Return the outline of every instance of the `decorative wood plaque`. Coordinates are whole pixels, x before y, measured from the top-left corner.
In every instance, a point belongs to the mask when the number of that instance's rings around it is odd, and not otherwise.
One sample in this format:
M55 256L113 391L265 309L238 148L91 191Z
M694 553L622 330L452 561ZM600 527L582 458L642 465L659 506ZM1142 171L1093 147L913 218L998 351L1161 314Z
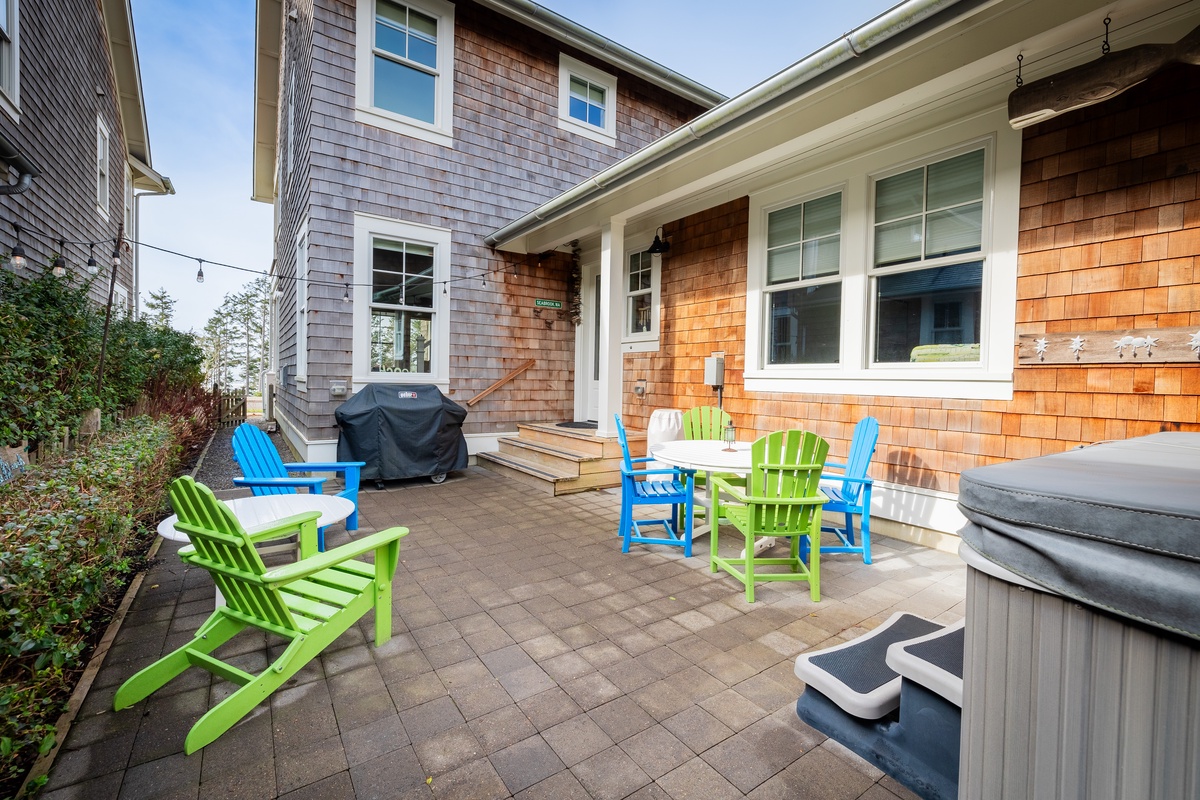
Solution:
M1020 334L1019 339L1018 363L1022 365L1051 364L1086 364L1113 363L1130 364L1200 362L1200 327L1182 328L1135 329L1111 331L1093 331L1073 333Z

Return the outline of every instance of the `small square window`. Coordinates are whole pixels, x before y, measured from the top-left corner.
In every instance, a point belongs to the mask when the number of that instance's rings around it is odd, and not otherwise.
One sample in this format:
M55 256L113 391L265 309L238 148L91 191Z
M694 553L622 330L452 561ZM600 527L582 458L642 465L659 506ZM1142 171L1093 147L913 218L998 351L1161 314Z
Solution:
M615 110L617 78L566 55L560 55L559 114L559 128L611 145L615 145Z

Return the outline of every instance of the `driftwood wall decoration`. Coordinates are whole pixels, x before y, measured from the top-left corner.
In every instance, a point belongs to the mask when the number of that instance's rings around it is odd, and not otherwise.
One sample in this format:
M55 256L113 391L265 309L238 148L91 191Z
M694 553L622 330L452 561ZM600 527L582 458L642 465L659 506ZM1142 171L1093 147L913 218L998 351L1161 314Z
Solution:
M1200 325L1186 328L1167 328L1069 333L1023 334L1019 336L1018 365L1045 365L1118 363L1125 364L1200 363Z
M1144 81L1171 63L1200 64L1200 26L1175 43L1171 44L1145 44L1109 53L1096 60L1024 85L1012 92L1009 97L1009 111L1010 123L1014 129L1020 129L1069 111L1103 102Z

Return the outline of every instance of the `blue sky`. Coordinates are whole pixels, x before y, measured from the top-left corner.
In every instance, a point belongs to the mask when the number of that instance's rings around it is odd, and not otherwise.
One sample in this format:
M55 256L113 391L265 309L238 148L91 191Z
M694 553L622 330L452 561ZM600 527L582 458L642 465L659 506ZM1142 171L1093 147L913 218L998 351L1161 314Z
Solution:
M266 272L272 259L272 207L251 201L251 168L254 1L245 0L132 0L154 168L174 181L178 194L172 197L150 197L141 201L141 241L199 258ZM818 3L811 0L748 0L733 7L710 0L543 0L544 6L729 97L742 92L894 5L896 0L842 0ZM238 291L254 275L208 265L203 285L195 282L198 262L142 248L142 298L162 286L177 300L175 327L200 331L225 294Z

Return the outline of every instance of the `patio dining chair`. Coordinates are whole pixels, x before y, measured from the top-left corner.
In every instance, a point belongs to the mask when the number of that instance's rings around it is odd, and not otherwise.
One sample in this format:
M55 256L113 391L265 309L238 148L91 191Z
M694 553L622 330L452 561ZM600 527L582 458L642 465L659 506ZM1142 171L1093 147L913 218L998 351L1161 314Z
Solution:
M353 502L356 510L345 520L346 530L353 531L358 529L358 496L361 469L366 462L321 462L285 463L267 434L252 423L243 423L235 430L232 443L235 458L243 472L243 477L233 479L235 486L249 486L255 496L274 494L295 494L298 489L307 487L311 493L321 493L325 478L300 476L292 473L317 472L331 472L343 475L344 487L337 495ZM325 550L324 530L318 531L318 549Z
M648 463L652 458L631 458L625 429L618 413L615 418L623 459L621 464L622 498L619 528L622 539L622 553L628 553L631 543L672 545L683 547L685 558L692 555L693 508L694 500L694 471L676 468L660 469L636 469L635 465ZM633 515L634 505L670 505L671 517L651 520L634 520ZM663 536L649 536L642 533L641 526L663 526Z
M829 498L823 509L827 523L831 514L844 514L845 527L823 523L822 532L836 535L839 545L821 546L821 553L857 553L862 555L865 564L872 564L870 541L870 518L871 496L873 482L867 471L878 441L879 423L874 417L868 416L856 423L846 463L826 462L826 469L834 469L839 471L822 474L823 490ZM856 541L854 514L861 515L860 531Z
M814 433L796 430L774 432L756 440L751 449L753 467L742 487L719 477L713 477L713 519L725 518L741 532L746 543L740 558L724 557L719 554L719 526L712 525L710 565L713 572L723 568L745 586L747 602L754 602L754 586L759 581L807 581L813 602L820 600L819 577L821 514L828 497L817 488L829 446L827 441ZM789 540L790 552L787 557L756 556L754 545L758 537L783 537ZM784 567L787 571L761 571L762 567ZM722 492L734 498L733 503L721 500Z
M226 603L216 608L186 644L133 675L115 693L113 710L120 710L141 701L194 665L241 686L203 715L190 730L185 740L185 754L190 754L216 740L373 608L376 645L381 646L391 638L392 584L397 565L401 538L409 533L406 528L394 527L323 553L315 553L315 521L319 514L316 510L284 519L273 527L248 534L233 513L204 486L186 475L170 484L170 499L178 518L177 526L192 542L178 553L187 564L208 570ZM289 641L277 659L256 675L212 655L215 650L248 627ZM302 559L267 570L254 546L257 542L300 533ZM374 564L356 558L373 552Z
M682 414L682 429L685 440L721 440L725 429L732 424L732 418L729 413L718 407L712 406L693 407ZM707 485L707 474L699 471L695 477L696 489L704 489ZM702 518L706 516L708 509L702 504L695 509L696 516ZM738 475L722 473L719 476L738 484L740 480Z

